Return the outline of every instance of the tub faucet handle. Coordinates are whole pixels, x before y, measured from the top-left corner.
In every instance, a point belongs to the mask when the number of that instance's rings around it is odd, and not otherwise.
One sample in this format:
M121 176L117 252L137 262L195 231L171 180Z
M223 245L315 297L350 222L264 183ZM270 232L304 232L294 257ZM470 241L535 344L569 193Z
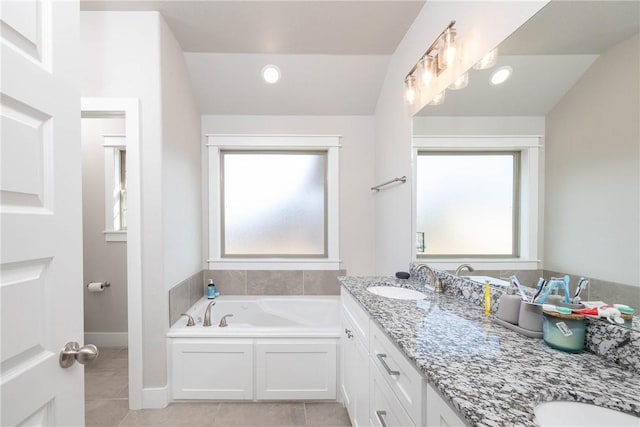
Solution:
M229 317L233 317L233 314L227 314L222 317L219 324L219 327L227 327L228 325L226 318Z
M187 316L188 318L188 320L186 326L191 327L195 325L195 324L194 320L192 316L186 313L183 313L179 316Z

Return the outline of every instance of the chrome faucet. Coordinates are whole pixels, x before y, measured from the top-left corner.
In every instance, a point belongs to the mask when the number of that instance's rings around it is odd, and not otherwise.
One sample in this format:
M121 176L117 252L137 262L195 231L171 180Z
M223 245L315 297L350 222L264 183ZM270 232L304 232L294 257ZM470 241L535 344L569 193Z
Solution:
M212 307L216 304L216 301L211 301L208 305L205 311L205 314L203 324L204 327L212 326L211 319L211 311Z
M422 262L421 264L417 264L414 269L417 273L423 269L426 269L429 280L427 280L427 283L430 282L434 285L434 292L441 293L445 290L439 278L435 274L432 269Z
M469 272L473 272L474 270L474 269L471 265L467 264L461 264L455 271L455 275L460 276L460 274L463 270L467 270Z

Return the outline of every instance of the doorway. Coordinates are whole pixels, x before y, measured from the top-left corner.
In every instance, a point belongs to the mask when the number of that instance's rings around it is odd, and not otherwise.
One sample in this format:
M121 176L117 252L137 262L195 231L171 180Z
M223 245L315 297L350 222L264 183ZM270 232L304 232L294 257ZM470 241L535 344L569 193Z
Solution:
M113 409L113 415L142 407L142 333L141 278L140 169L140 141L139 100L131 98L82 98L81 116L83 156L83 222L85 341L98 344L101 354L93 366L88 366L85 372L85 394L87 417L92 409L107 406Z

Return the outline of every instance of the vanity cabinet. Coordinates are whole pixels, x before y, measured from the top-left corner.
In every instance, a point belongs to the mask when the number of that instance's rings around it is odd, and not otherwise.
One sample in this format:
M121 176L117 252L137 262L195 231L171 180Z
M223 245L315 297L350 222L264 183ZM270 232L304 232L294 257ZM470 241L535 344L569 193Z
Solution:
M428 384L420 372L389 339L349 293L343 290L342 295L342 310L343 332L341 343L342 365L341 390L344 402L354 426L404 427L417 426L452 427L465 425L461 418L451 409L432 386Z
M341 345L342 353L342 373L341 390L345 405L350 415L351 421L354 427L360 427L369 426L369 370L368 337L369 318L366 314L350 296L346 295L343 299L342 313L343 333Z

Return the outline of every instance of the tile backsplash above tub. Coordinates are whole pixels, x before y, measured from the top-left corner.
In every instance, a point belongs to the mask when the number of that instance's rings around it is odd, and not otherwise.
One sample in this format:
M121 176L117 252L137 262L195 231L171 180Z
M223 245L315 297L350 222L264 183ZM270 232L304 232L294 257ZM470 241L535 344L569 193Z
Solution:
M216 285L217 291L224 295L339 295L340 287L337 277L346 274L346 270L204 270L204 289L209 279L213 280Z

